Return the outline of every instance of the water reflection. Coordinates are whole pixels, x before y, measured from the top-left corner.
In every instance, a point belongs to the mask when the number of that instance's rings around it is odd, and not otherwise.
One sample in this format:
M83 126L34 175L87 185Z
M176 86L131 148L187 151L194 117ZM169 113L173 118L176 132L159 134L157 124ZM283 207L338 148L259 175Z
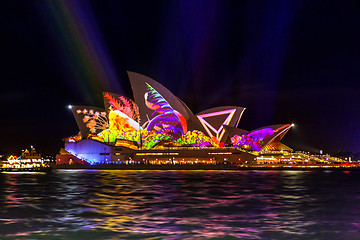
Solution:
M356 239L360 236L359 231L360 221L359 217L360 190L356 183L360 177L358 172L343 173L338 171L334 172L302 171L156 171L86 170L63 170L45 174L0 174L0 203L2 207L0 213L0 234L10 238L23 239L47 237L73 239L85 238L94 239L136 238L161 239L199 239L220 238L257 239Z

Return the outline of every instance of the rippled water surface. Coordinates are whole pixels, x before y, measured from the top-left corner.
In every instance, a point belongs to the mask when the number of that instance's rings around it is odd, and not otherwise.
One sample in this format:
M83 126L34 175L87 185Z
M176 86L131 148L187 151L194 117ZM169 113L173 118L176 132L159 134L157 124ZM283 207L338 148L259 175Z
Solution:
M0 173L0 238L17 239L360 239L360 172L356 171L190 171L134 171L112 170L55 170L50 173Z

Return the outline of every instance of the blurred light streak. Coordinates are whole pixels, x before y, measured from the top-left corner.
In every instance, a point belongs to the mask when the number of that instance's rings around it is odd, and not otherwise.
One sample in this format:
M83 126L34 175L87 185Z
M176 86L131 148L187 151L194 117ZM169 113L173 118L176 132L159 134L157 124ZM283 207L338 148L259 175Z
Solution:
M96 21L96 19L90 4L86 1L75 1L65 0L63 1L47 1L51 16L55 23L55 35L63 50L63 54L67 61L72 73L69 80L72 84L74 78L75 80L74 84L90 104L94 96L98 94L102 91L109 90L118 92L122 92L115 69L107 50L106 45Z

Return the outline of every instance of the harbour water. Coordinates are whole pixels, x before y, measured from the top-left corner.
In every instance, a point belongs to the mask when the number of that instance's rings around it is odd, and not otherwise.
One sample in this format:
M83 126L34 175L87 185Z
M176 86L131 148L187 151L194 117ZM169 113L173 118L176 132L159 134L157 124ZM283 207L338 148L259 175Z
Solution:
M237 171L193 170L171 171L93 170L55 170L50 173L0 173L0 239L360 239L360 171L269 171L249 170Z

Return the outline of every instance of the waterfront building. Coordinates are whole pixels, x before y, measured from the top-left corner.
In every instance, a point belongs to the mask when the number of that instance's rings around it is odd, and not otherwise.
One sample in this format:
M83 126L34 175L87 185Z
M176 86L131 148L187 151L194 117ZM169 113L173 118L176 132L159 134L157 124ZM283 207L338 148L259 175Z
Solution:
M221 164L225 163L234 164L255 163L259 151L292 151L292 149L279 142L293 125L289 124L282 124L272 125L249 131L237 128L245 108L237 106L225 106L212 108L194 115L187 105L162 85L149 77L133 72L128 72L129 77L134 96L134 100L114 93L104 92L104 108L85 106L70 106L80 131L78 135L73 136L63 139L66 147L57 156L57 164L80 164L84 163L95 164Z

